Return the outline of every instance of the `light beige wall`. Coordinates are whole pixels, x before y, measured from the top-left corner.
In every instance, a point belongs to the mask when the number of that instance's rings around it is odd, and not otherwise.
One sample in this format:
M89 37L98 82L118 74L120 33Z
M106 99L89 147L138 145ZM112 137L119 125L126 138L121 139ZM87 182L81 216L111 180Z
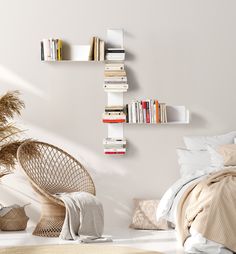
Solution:
M20 0L0 0L0 93L10 89L21 89L26 106L23 116L24 124L30 129L29 135L54 143L66 149L84 162L95 179L98 195L104 203L107 228L117 225L128 225L132 201L133 197L150 198L159 198L166 188L177 179L179 175L175 151L176 147L182 146L182 135L215 134L232 130L236 128L235 112L236 55L235 14L236 2L232 0L135 0L92 0ZM192 113L191 125L185 126L155 126L139 125L125 126L125 135L129 142L129 151L125 157L107 157L102 154L102 140L106 135L106 127L101 122L101 115L107 98L102 88L104 67L102 63L40 63L40 39L50 37L59 37L72 44L87 44L92 34L105 38L107 28L125 28L125 45L127 53L128 78L131 90L125 95L125 101L152 97L174 105L186 105Z

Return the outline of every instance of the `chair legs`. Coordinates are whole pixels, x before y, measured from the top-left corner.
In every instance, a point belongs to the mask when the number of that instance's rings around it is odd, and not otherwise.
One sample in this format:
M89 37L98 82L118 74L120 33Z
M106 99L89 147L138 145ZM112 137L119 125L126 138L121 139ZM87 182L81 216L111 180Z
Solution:
M64 222L65 214L65 207L54 202L43 196L38 193L40 197L42 208L40 221L38 223L33 233L33 235L45 237L58 237L60 234Z

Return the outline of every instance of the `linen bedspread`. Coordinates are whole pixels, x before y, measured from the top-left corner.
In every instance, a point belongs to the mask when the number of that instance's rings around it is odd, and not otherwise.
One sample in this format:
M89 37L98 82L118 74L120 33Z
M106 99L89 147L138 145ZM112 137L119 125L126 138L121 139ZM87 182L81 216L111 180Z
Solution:
M232 167L232 168L219 171L215 173L211 173L208 177L190 186L185 192L178 205L177 220L176 228L179 237L183 244L190 234L189 230L191 226L204 237L208 239L221 244L232 251L236 252L236 167Z

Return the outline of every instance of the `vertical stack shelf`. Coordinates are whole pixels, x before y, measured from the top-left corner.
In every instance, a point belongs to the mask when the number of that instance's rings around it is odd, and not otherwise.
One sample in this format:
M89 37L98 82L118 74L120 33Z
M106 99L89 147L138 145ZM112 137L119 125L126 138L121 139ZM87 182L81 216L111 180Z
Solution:
M104 150L104 154L126 154L126 140L124 137L123 123L115 122L117 123L107 123L108 133L108 137L103 140ZM108 29L107 32L106 47L107 51L109 48L113 52L117 51L118 52L124 52L124 37L122 29ZM122 108L124 103L123 98L123 90L118 91L106 90L107 96L107 108L111 107L122 106ZM108 55L110 53L106 53L106 58L105 64L110 65L114 64L117 65L124 65L125 57L119 57L109 58ZM123 55L125 56L125 52ZM125 67L124 69L123 71L125 71Z

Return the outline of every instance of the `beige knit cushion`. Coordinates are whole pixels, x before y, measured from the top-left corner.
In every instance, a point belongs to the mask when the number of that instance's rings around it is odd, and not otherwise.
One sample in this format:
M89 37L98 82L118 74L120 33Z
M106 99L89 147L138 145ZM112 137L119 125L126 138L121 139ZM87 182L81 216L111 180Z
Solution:
M134 212L132 220L130 227L136 229L148 229L152 230L157 229L168 229L168 225L166 220L162 220L158 222L157 223L156 216L156 212L159 202L159 200L150 200L134 199Z
M228 145L223 145L218 148L218 152L222 155L225 167L226 166L235 166L236 164L236 144L226 144Z

